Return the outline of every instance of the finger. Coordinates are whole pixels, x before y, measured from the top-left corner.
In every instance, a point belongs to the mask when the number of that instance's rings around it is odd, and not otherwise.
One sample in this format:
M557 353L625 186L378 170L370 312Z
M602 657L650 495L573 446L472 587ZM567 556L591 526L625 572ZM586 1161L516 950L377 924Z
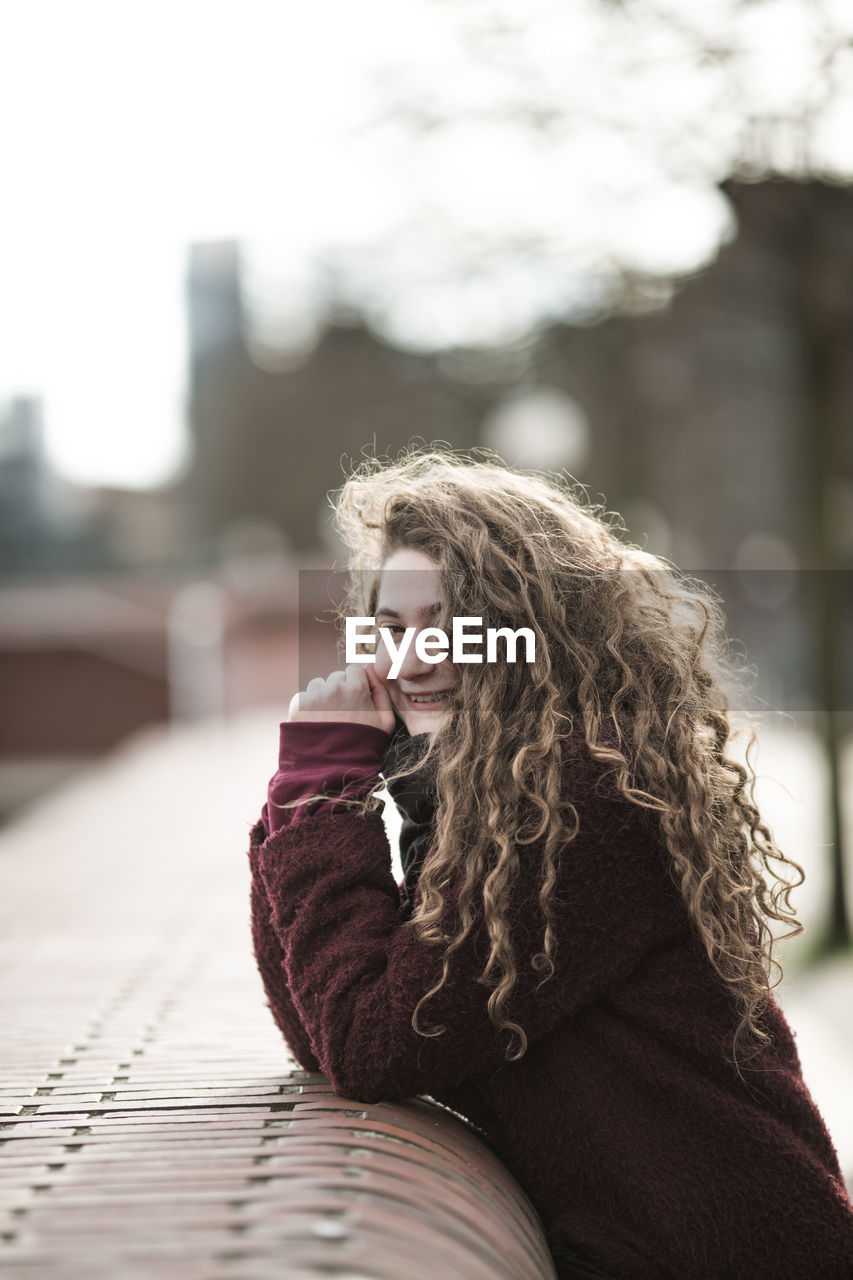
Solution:
M394 709L386 686L379 678L371 664L364 667L365 675L371 691L372 698L377 710Z
M357 663L352 663L347 666L344 677L348 685L353 688L367 691L369 686L366 680L366 670L364 665Z
M393 704L387 688L378 676L373 666L369 664L364 669L364 678L369 689L372 702L373 710L378 719L379 727L387 733L393 733L396 720Z

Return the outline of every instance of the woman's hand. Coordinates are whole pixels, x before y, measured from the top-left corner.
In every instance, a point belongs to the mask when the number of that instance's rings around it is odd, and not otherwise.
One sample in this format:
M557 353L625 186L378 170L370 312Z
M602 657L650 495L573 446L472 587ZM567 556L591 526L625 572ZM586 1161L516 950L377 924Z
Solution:
M371 664L352 663L343 671L334 671L325 679L318 677L308 683L306 690L295 695L291 700L288 712L288 722L311 721L356 723L378 728L390 734L395 728L394 709L387 690L377 676Z

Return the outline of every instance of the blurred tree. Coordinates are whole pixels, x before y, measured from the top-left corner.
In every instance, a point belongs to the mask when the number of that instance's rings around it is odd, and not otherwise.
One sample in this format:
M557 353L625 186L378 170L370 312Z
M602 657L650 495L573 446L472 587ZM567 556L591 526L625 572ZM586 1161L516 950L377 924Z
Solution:
M719 188L727 177L749 182L774 175L845 182L853 176L853 8L836 0L659 0L578 0L569 7L542 0L520 7L496 0L465 6L427 0L410 6L422 38L403 43L394 28L377 40L371 66L374 102L353 127L352 152L368 173L395 174L393 227L382 217L372 237L368 219L358 234L330 234L327 247L335 264L330 296L362 310L376 329L411 349L506 343L560 319L586 320L666 302L665 280L677 280L705 265L733 230L733 219Z

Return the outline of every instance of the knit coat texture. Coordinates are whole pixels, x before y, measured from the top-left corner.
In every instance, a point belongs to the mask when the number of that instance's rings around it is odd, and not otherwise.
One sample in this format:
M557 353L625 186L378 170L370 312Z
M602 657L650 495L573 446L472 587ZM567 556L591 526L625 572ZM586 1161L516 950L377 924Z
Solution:
M340 1097L366 1103L426 1095L462 1113L478 1126L538 1209L562 1279L590 1274L559 1258L560 1249L575 1251L614 1280L845 1280L853 1279L853 1213L830 1137L803 1080L793 1035L773 998L766 1015L772 1043L736 1066L732 1058L734 1003L711 967L672 878L657 815L621 798L606 771L574 737L564 743L564 794L578 811L579 831L562 851L554 896L555 974L545 983L529 962L542 949L543 923L538 901L540 844L523 845L510 925L519 971L505 1013L524 1027L530 1044L520 1061L506 1061L507 1038L487 1017L488 986L478 982L490 950L483 916L452 958L445 986L422 1008L421 1028L445 1027L443 1033L425 1038L412 1028L414 1006L441 976L443 947L420 942L405 917L406 886L397 886L383 819L327 800L287 810L277 806L314 794L362 796L376 781L392 742L388 733L361 725L301 722L281 725L279 762L262 816L250 835L253 946L272 1014L301 1067L325 1074ZM456 934L455 887L446 896L446 930ZM411 808L405 811L421 835L425 809Z

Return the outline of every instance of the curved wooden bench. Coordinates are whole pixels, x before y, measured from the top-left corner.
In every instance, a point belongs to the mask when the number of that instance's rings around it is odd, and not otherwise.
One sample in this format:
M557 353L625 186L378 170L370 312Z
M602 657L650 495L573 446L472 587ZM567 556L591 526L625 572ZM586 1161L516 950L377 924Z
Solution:
M124 1277L304 1277L337 1276L355 1280L551 1280L555 1273L535 1210L501 1163L469 1125L429 1099L366 1106L337 1097L323 1076L298 1072L234 1090L213 1089L200 1099L198 1086L160 1085L129 1104L125 1099L39 1095L3 1117L3 1201L9 1207L18 1192L18 1213L0 1251L5 1276L41 1280L74 1275Z

